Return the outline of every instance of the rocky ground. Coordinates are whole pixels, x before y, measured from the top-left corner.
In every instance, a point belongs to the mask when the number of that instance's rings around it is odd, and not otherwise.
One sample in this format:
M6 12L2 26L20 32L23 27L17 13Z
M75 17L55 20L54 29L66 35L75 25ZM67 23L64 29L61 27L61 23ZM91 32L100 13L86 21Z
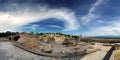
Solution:
M1 38L0 36L0 42L5 41L3 42L8 42L9 40L5 38Z

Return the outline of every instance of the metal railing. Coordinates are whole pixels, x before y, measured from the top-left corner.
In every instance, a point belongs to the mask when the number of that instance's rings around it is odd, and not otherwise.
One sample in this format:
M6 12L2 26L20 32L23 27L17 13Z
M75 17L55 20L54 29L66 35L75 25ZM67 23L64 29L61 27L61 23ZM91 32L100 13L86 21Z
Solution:
M115 48L114 44L109 51L107 53L103 59L104 60L109 60L112 54L115 49Z

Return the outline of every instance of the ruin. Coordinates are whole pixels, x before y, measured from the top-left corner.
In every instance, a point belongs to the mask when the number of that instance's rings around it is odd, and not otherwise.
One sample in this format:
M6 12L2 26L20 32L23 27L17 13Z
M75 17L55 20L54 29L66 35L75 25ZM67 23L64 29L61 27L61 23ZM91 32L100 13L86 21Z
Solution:
M56 35L54 33L54 37L52 34L45 34L36 36L34 33L29 33L29 34L22 32L24 33L22 33L18 36L14 35L16 36L13 36L13 40L12 41L14 45L15 43L15 45L20 47L24 49L32 52L37 54L41 54L47 56L49 55L50 56L62 57L66 57L70 55L71 57L77 55L75 54L79 55L86 54L87 48L89 49L90 48L86 45L79 45L81 44L79 39L78 37L66 36L62 37L64 36ZM57 40L57 39L61 39L62 40ZM59 53L59 55L55 55L57 54Z

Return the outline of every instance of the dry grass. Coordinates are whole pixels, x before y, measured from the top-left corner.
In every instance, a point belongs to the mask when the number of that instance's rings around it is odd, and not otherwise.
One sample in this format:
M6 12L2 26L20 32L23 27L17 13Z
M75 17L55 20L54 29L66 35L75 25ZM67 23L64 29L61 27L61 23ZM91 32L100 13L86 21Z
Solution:
M25 47L33 50L39 50L40 49L40 45L39 40L38 40L34 38L26 37L22 37L17 41L20 43Z
M120 60L120 56L119 58L120 54L120 50L117 50L115 56L114 55L114 60Z

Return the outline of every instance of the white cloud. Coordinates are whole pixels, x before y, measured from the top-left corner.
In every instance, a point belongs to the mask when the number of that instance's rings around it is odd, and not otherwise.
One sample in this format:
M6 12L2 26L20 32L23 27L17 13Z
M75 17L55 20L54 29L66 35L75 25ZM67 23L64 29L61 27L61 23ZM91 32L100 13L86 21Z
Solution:
M102 20L96 20L96 22L101 23L106 23Z
M37 30L35 29L39 28L39 25L32 25L32 30Z
M29 24L30 23L41 21L46 20L44 19L55 18L64 22L65 24L65 29L64 27L63 31L68 31L77 29L79 27L79 23L78 23L76 18L74 12L73 12L69 10L64 8L58 9L51 9L46 6L22 6L22 7L18 5L14 4L14 6L5 6L8 7L14 7L14 8L13 10L9 10L8 8L7 12L0 12L0 29L1 29L0 31L8 31L6 30L13 31L17 31L15 30L21 27Z
M93 13L97 6L99 6L102 2L104 0L97 0L92 6L89 11L88 15L91 15Z
M82 19L84 22L85 23L89 22L89 21L94 19L98 17L98 16L93 13L96 9L103 1L104 0L97 0L90 8L87 15L83 16Z
M120 24L119 23L120 21L113 21L115 22L111 22L111 25L99 27L93 28L88 32L85 33L85 35L92 36L120 36L119 32L120 34Z
M34 30L45 29L42 27L39 26L41 25L34 24L33 25L27 26L22 27L22 29L29 29Z
M61 26L55 25L46 25L49 27L58 28L63 28Z

